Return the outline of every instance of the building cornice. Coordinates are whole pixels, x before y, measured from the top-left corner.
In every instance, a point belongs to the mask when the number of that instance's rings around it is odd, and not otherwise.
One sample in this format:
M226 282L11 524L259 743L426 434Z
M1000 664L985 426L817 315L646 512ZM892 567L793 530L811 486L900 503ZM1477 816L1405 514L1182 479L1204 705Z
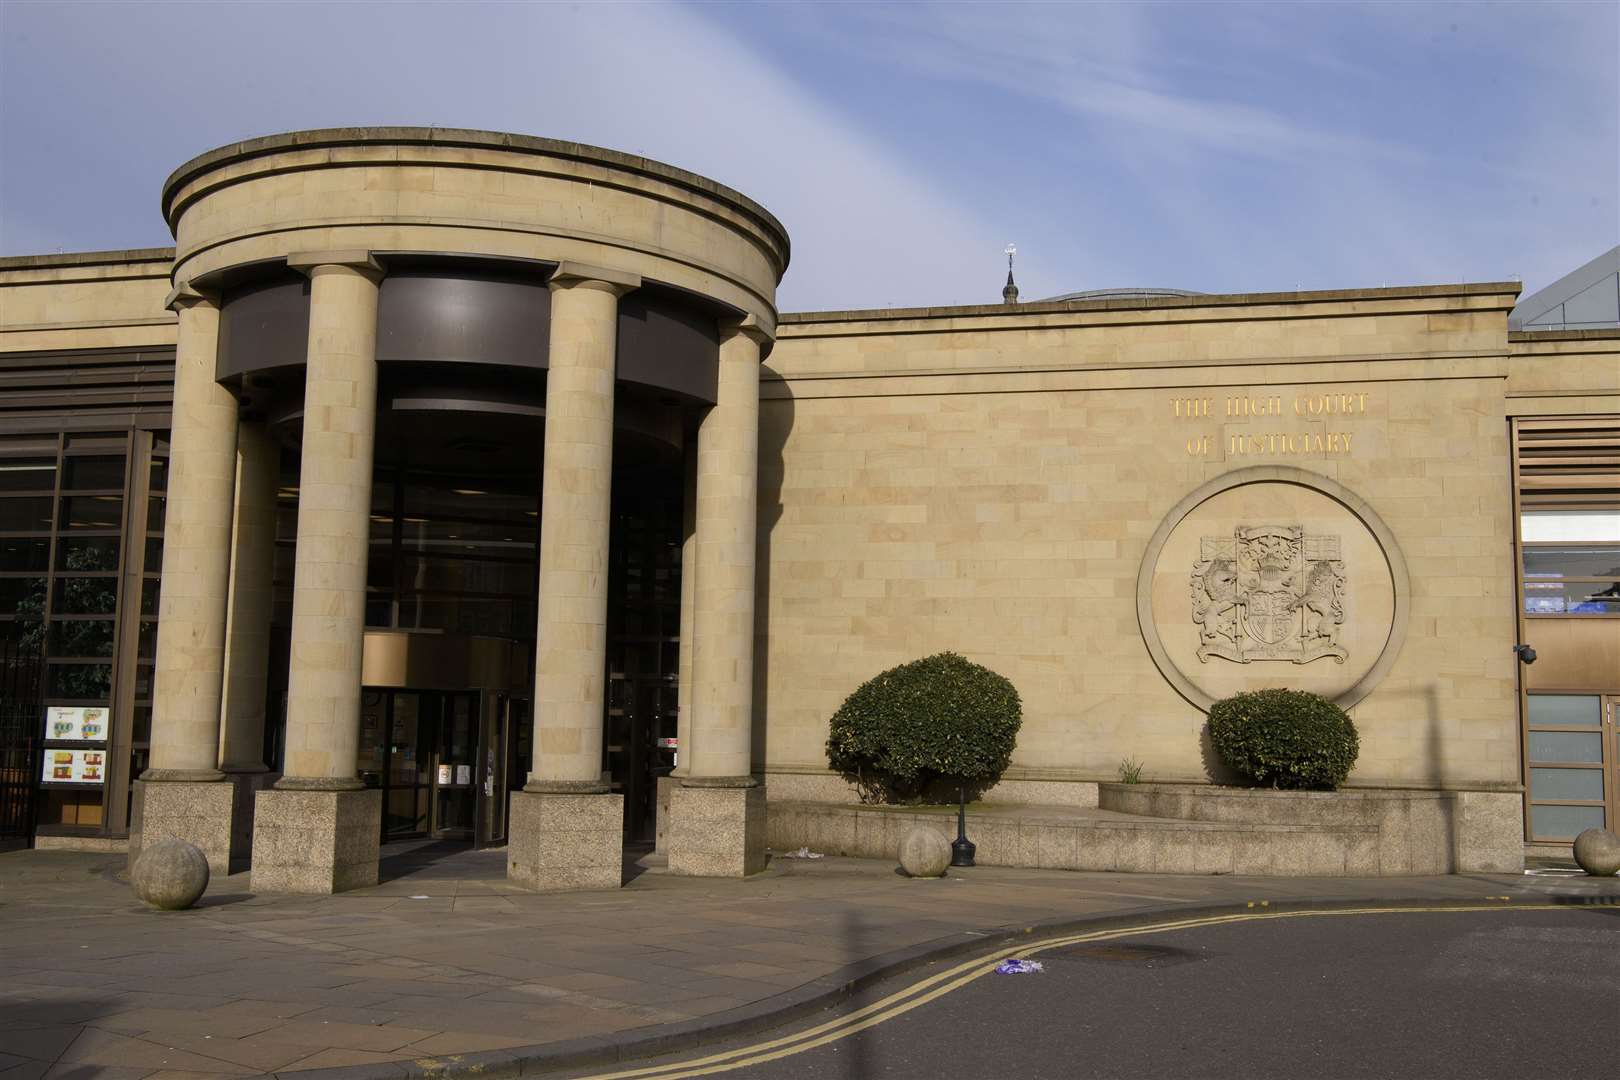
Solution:
M935 319L989 318L1012 321L1029 315L1049 315L1080 312L1117 312L1174 309L1222 308L1288 305L1337 304L1358 301L1389 301L1476 297L1503 297L1498 307L1510 311L1521 288L1520 282L1486 282L1420 286L1403 286L1359 289L1148 297L1142 298L1078 300L1008 304L842 310L813 312L782 312L778 321L783 327L833 323L909 321Z

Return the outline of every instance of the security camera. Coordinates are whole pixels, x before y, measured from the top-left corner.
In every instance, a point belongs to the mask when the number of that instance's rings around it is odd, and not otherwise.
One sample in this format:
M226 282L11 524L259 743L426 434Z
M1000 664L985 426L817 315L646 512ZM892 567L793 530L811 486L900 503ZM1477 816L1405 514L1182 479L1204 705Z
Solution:
M1537 658L1537 653L1534 648L1526 644L1519 644L1515 646L1513 651L1520 662L1526 665L1533 664Z

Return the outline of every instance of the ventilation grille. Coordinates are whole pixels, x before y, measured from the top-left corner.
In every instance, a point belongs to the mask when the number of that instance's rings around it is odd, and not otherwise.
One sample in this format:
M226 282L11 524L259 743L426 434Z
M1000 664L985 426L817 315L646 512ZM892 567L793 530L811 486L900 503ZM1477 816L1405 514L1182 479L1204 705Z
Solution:
M1521 419L1518 423L1518 460L1522 508L1609 509L1620 507L1620 416L1596 416L1579 418L1545 419Z

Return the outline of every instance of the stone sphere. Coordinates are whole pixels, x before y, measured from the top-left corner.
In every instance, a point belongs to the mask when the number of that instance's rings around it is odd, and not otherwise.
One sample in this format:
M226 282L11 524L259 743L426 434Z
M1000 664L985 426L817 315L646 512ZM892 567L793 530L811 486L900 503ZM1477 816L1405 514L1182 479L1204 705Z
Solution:
M131 875L133 889L137 897L149 905L164 910L179 910L191 907L206 890L211 875L206 858L198 847L175 837L166 837L143 847L134 865Z
M1573 843L1573 853L1575 861L1588 874L1594 876L1613 876L1620 872L1620 836L1608 829L1590 828L1581 833Z
M911 877L942 877L951 860L951 846L942 834L926 826L915 826L906 833L901 842L898 856L901 867Z

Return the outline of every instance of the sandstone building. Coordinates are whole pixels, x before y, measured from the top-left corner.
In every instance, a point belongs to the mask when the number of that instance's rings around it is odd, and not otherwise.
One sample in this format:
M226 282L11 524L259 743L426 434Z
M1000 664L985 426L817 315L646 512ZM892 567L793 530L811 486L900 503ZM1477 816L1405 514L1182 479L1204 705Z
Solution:
M1239 295L1120 291L970 307L778 313L774 293L790 261L786 229L751 198L681 169L593 147L475 131L392 128L302 132L231 144L181 165L161 191L175 248L0 259L0 671L11 842L116 847L174 834L198 843L217 867L249 864L259 890L330 891L375 881L381 841L427 836L506 845L509 876L536 889L617 885L624 844L660 843L676 873L739 876L762 866L771 805L849 802L851 789L825 767L826 720L852 688L884 667L948 648L995 668L1019 687L1026 715L1013 765L995 800L1086 807L1129 757L1157 781L1220 781L1202 732L1207 704L1238 689L1284 684L1319 691L1350 708L1363 738L1353 788L1440 793L1500 851L1620 821L1620 248L1523 303L1513 282Z

